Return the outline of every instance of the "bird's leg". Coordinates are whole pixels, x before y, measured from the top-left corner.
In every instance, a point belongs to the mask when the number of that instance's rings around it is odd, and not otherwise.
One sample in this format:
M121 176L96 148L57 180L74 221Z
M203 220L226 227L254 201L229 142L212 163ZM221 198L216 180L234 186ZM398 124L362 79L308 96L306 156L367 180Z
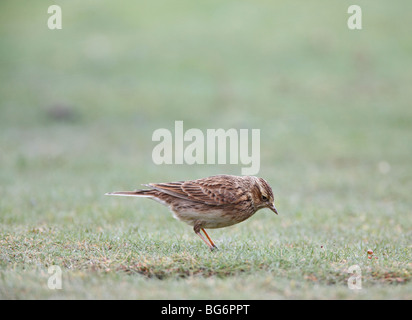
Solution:
M196 232L197 235L207 244L210 249L211 250L215 249L214 248L203 236L200 232Z
M201 229L206 236L210 243L212 245L211 250L217 249L217 247L209 236L206 232L207 231L203 228L201 228Z
M212 251L217 248L211 240L209 236L207 234L203 228L202 227L201 229L199 224L195 224L194 228L194 232L207 244L211 251ZM200 232L200 230L204 230L203 231L207 237L210 241L211 243L208 242Z

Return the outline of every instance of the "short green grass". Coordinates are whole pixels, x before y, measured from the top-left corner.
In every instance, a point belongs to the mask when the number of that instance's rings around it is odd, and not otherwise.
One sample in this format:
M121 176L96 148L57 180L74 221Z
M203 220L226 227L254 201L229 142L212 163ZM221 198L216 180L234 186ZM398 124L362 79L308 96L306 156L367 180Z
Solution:
M142 2L78 1L62 2L63 30L47 30L47 7L55 1L21 3L9 0L0 3L0 199L0 299L115 299L411 299L412 163L412 112L410 106L411 60L409 0L398 6L383 2L362 3L364 30L350 32L346 26L348 1L276 2L202 1ZM164 127L173 130L175 120L183 120L185 128L257 128L261 130L261 175L273 185L279 217L264 209L242 224L209 232L220 250L212 253L187 225L174 220L166 208L146 199L106 197L104 192L137 188L142 183L192 179L220 173L240 174L241 165L155 165L151 159L153 130ZM62 268L62 290L48 289L49 266ZM347 284L352 264L361 267L362 290L350 290Z

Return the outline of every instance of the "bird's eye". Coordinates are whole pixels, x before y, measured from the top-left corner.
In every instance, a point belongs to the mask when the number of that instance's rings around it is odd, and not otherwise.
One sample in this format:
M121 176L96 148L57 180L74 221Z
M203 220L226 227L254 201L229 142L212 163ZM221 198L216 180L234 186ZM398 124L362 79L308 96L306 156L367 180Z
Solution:
M266 196L262 195L262 201L267 201L268 199Z

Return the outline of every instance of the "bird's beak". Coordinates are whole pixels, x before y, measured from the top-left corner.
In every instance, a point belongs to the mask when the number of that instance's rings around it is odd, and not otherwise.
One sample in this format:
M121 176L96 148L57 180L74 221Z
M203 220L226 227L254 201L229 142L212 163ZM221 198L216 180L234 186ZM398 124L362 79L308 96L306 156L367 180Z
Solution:
M274 205L275 204L271 204L268 208L272 210L275 214L278 214L277 210Z

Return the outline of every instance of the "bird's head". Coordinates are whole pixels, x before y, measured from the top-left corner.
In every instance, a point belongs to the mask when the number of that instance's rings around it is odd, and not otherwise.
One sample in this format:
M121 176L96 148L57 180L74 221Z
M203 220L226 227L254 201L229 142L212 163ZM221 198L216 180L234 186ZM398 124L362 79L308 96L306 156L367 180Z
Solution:
M278 214L277 210L275 207L274 202L274 198L272 190L269 184L262 178L253 177L255 178L256 186L253 198L254 202L255 205L258 210L264 208L268 208L274 212L274 213Z

